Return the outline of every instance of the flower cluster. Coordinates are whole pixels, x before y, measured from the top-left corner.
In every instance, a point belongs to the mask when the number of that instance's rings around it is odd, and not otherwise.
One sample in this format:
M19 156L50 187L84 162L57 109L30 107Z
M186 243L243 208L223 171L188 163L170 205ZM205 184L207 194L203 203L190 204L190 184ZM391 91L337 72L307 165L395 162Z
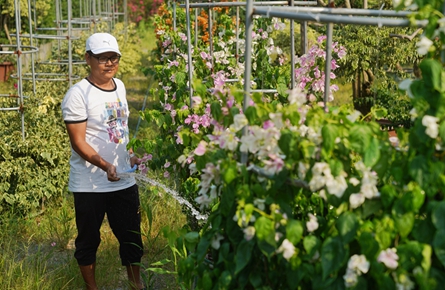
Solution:
M326 60L326 52L323 48L324 41L326 40L326 36L321 36L317 38L317 44L311 47L307 53L295 59L295 63L296 67L295 72L295 78L297 85L299 88L308 92L310 100L316 100L320 101L324 93L325 87L324 88L325 81L324 64ZM342 59L346 54L346 50L343 46L339 46L335 41L332 45L333 56L331 62L331 73L329 77L331 79L336 79L336 75L332 72L338 68L337 59ZM333 93L339 89L337 85L331 85L329 93L329 101L334 100Z
M349 180L350 183L355 186L361 184L359 193L354 193L350 195L349 201L352 208L357 208L365 202L365 198L370 199L380 196L379 192L377 188L378 178L377 174L369 168L367 168L363 162L361 160L355 164L356 169L361 173L362 177L361 181L360 181L354 177Z
M345 284L346 287L348 288L352 287L356 285L358 281L358 276L362 275L367 273L370 267L370 263L365 259L367 258L363 255L352 255L348 261L346 273L343 277Z
M323 162L316 162L312 168L312 178L309 183L309 185L312 191L318 191L326 186L326 188L330 194L337 196L339 198L341 198L348 186L345 177L347 173L343 172L339 175L334 177L331 172L331 170L328 164Z

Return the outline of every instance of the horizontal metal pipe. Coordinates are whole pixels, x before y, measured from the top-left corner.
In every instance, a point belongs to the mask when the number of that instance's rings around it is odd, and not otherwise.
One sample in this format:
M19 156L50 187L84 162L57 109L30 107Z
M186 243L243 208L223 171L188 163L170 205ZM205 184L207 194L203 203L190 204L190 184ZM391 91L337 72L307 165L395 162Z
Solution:
M27 49L21 51L21 54L26 54L35 53L39 51L39 48L32 46L25 46L21 45L20 48L23 49ZM2 44L1 43L0 48L4 47L13 48L17 48L17 45L13 44L14 45L6 44ZM14 51L1 51L0 49L0 54L16 54L16 52Z
M293 7L274 7L273 9L277 11L295 12L316 13L322 13L334 15L355 15L370 16L393 17L406 17L414 12L408 11L382 10L362 9L333 8L313 7L299 7L295 6Z
M253 14L260 15L264 15L270 17L286 18L303 21L310 21L324 23L344 24L348 24L369 25L374 26L403 27L407 27L411 25L410 21L407 19L393 19L377 17L373 18L352 16L333 15L318 13L315 14L311 13L298 13L286 11L282 11L276 10L273 7L263 8L254 7ZM426 20L424 21L416 21L416 27L422 27L426 25L428 21Z
M222 7L233 7L246 6L246 2L213 2L211 3L190 3L189 6L191 8L201 8ZM259 2L254 2L254 5L259 6L264 6L289 5L289 1L257 1ZM317 5L317 1L294 1L294 5L309 5L313 6ZM185 4L180 4L179 7L184 8L185 8Z

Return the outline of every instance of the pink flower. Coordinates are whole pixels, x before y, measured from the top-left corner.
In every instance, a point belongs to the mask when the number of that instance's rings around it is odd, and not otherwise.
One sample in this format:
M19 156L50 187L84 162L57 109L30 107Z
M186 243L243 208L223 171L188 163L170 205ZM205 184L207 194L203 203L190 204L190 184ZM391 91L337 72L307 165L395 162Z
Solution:
M268 129L272 127L274 127L274 123L270 120L266 120L263 124L263 129L267 130Z
M170 177L170 173L167 171L165 171L163 176L165 177L163 178L169 178Z
M394 248L388 248L387 250L381 251L377 259L378 262L380 262L384 263L387 268L391 269L395 269L398 267L398 263L397 261L399 258L397 254L396 253L397 250Z
M167 161L164 165L164 168L166 168L170 167L171 163Z
M138 168L141 173L141 174L145 175L148 171L148 169L145 164L140 164L138 167Z
M195 155L202 156L205 154L207 145L208 145L208 143L204 141L200 141L200 142L194 152Z

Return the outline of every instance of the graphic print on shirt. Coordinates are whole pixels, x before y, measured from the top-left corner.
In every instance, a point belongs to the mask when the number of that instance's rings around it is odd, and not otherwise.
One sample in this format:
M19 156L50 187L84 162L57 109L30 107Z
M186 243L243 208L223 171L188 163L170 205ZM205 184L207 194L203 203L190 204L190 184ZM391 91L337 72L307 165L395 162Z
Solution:
M128 125L126 121L127 119L127 111L128 113L127 107L122 105L122 103L119 99L115 102L105 102L105 114L106 118L105 121L107 125L107 129L110 141L114 143L123 143L129 135Z

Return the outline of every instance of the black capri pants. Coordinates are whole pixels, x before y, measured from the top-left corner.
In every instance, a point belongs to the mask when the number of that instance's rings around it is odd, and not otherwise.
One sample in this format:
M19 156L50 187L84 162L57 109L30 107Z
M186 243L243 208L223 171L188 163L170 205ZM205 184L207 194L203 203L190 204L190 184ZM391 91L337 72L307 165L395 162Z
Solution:
M141 220L138 187L135 183L135 185L126 189L112 192L102 193L74 193L74 202L78 235L75 241L76 249L74 255L79 265L83 266L93 264L96 260L96 253L101 240L100 235L100 229L106 213L111 228L119 243L119 252L121 260L123 266L128 266L135 263L139 263L143 254L143 248L140 230L140 224Z

